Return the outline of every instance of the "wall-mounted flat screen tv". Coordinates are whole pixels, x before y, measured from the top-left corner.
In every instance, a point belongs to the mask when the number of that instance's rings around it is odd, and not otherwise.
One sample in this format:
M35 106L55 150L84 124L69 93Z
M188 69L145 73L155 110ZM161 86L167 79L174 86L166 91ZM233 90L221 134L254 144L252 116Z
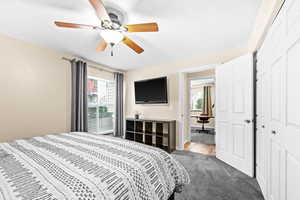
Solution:
M150 79L147 80L135 81L134 85L135 89L135 103L138 104L167 104L168 102L167 87L167 77L162 77L158 78Z

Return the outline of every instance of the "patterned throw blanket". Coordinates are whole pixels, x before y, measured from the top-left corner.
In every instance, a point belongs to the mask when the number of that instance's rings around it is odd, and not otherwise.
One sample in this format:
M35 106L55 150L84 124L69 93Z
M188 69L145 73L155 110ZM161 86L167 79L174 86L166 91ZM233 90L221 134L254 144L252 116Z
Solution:
M174 191L179 191L182 186L189 183L189 176L183 166L179 163L169 154L159 149L149 146L109 136L98 135L83 133L64 133L66 134L52 135L15 141L10 143L0 143L0 200L29 200L33 199L38 200L76 200L92 200L96 199L111 200L167 200Z

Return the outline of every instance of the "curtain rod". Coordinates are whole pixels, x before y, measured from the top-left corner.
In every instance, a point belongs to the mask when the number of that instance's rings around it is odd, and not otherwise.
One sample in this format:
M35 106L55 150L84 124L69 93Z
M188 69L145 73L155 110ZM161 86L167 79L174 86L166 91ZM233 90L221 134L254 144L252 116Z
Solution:
M117 72L122 73L124 72L112 69L106 69L98 67L92 65L87 63L87 65L91 68L97 69L97 70L101 71L105 71L110 73ZM65 57L62 57L62 60L70 61L70 62L73 60ZM84 60L83 58L82 60ZM89 62L88 60L87 62Z

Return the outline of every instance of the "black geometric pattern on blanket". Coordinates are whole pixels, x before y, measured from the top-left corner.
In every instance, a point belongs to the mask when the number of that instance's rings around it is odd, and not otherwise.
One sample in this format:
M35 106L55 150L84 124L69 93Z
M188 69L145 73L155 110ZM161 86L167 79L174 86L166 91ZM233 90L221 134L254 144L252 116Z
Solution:
M29 200L33 199L58 200L69 199L92 200L96 199L115 200L166 200L171 196L174 191L180 191L182 186L190 182L189 176L183 166L179 163L169 154L162 150L149 146L110 136L81 133L68 133L38 137L14 141L10 143L0 143L0 199L8 200L12 199Z

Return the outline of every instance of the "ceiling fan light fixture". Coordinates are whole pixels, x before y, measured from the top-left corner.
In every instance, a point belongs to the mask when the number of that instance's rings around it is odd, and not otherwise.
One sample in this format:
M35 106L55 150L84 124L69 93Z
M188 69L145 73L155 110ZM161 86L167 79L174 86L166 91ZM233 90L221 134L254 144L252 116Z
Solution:
M99 44L96 49L98 51L104 51L109 43L112 47L116 44L121 42L127 46L138 54L144 52L144 49L137 44L126 36L122 34L128 32L134 33L132 32L158 32L159 30L157 23L151 22L153 23L134 24L128 25L124 25L124 19L125 15L117 9L110 8L108 13L102 1L103 0L89 0L92 7L93 7L98 18L101 22L100 26L87 25L83 24L77 24L65 22L61 22L55 21L56 26L61 27L68 28L85 29L89 29L96 30L98 34L102 36L103 40Z
M113 30L102 30L101 33L100 33L104 40L108 43L118 44L119 43L124 39L124 35L121 32Z

